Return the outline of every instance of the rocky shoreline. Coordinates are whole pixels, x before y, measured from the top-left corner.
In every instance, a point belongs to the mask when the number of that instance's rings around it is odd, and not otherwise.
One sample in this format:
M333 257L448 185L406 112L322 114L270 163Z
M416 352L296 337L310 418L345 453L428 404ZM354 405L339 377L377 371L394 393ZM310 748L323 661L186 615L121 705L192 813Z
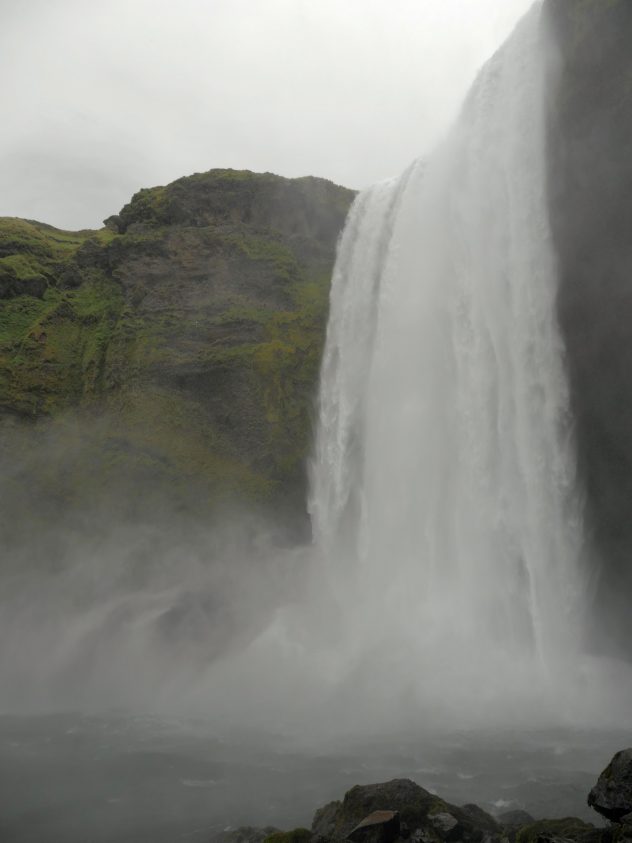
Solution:
M616 753L588 795L588 804L607 821L606 827L599 827L575 817L556 819L536 819L525 811L513 810L494 817L475 804L452 805L409 779L395 779L389 782L352 787L340 801L330 802L317 810L310 829L301 828L285 831L270 827L263 828L245 827L225 830L211 839L213 843L341 843L346 840L355 843L499 843L618 843L632 840L632 748Z

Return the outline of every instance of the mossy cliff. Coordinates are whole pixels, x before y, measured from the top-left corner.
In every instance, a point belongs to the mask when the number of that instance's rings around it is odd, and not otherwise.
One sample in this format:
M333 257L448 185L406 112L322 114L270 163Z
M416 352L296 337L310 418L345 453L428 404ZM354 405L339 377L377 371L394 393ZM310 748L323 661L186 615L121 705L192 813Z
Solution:
M71 502L124 483L128 488L163 488L176 505L194 493L204 506L237 499L250 504L292 503L300 510L304 488L304 466L310 438L310 420L325 327L329 282L337 240L354 192L317 178L288 179L245 171L214 170L140 192L99 231L63 232L38 222L9 218L0 219L0 412L6 429L15 428L3 447L28 453L39 441L48 456L48 471L56 477L57 492Z
M629 512L632 499L632 290L632 156L629 151L632 134L632 63L629 56L632 39L632 3L627 0L547 0L545 10L552 41L548 111L548 184L550 215L560 274L559 317L565 344L581 476L586 493L586 523L594 548L603 561L600 595L599 629L605 638L618 636L628 651L629 594L632 587L632 519Z

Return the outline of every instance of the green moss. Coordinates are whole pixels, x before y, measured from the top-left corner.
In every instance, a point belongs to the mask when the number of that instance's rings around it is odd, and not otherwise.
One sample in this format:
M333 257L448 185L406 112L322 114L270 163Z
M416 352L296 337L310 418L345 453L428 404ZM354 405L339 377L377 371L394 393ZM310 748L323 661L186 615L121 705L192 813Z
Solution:
M5 299L21 295L43 297L47 287L66 287L69 276L75 286L81 282L83 273L95 260L96 255L104 250L116 235L105 228L96 232L88 230L77 232L64 231L41 223L11 218L0 218L0 292ZM102 262L107 264L107 259L103 258Z
M271 308L258 308L253 306L246 302L242 305L238 304L234 304L227 309L213 320L214 324L219 325L249 322L261 325L265 325L269 324L274 312Z
M126 443L119 457L129 462L131 454L135 463L143 462L172 483L176 482L184 487L194 480L204 483L210 501L242 496L250 500L265 500L271 492L271 481L251 469L245 461L231 455L230 443L211 424L208 416L197 402L179 392L145 386L126 389L111 406L113 422L110 434L111 440Z
M13 254L27 255L39 262L41 266L49 267L58 262L66 260L74 254L77 250L88 238L96 235L100 237L105 235L88 230L77 232L64 231L42 223L7 217L0 217L0 258Z
M307 843L311 840L312 834L310 830L305 828L300 827L286 832L277 832L268 836L264 841L264 843Z
M428 811L428 815L429 817L446 812L450 812L451 808L450 806L438 797L435 797Z
M95 270L91 271L92 278L76 290L62 291L50 288L41 300L30 297L18 297L0 303L0 375L5 391L5 398L16 410L30 415L49 412L77 403L99 391L105 358L115 325L124 303L119 286Z
M595 843L600 837L600 831L592 825L574 817L568 817L559 819L543 820L521 827L516 834L515 843L535 843L540 836L550 836L563 838L581 843Z
M99 245L106 246L118 237L117 233L106 227L90 233L90 238L97 242Z
M32 297L20 297L13 299L7 300L0 303L0 355L19 348L28 335L30 329L47 309L47 303Z
M135 194L130 202L121 211L119 217L119 224L122 231L126 231L129 226L135 223L163 226L168 222L168 198L167 189L162 186L150 188L143 188Z
M9 218L0 218L0 256L6 256L12 254L25 253L41 259L45 259L51 256L54 242L43 234L37 226L24 220Z
M247 236L229 235L223 239L226 244L236 249L252 261L266 263L273 266L277 278L289 283L298 281L301 277L301 271L296 259L289 249L276 239Z
M13 254L0 259L0 274L8 274L19 280L25 280L36 277L42 277L42 263L35 256L27 254Z
M196 173L186 178L194 182L224 181L229 182L250 182L254 179L261 178L263 174L258 174L248 170L237 170L229 168L223 169L219 168L203 173Z

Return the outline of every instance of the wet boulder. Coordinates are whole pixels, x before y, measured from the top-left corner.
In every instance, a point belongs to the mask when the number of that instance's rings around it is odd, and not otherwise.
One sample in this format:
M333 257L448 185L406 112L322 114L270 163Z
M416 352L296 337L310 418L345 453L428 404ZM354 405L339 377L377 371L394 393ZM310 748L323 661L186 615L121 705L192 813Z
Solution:
M600 775L597 782L588 795L588 803L592 808L610 821L620 823L629 819L628 815L632 814L632 747L616 753L606 768Z
M390 810L379 810L373 812L363 819L348 835L347 839L356 843L393 843L400 835L400 821L398 812Z
M339 841L350 839L355 841L396 839L389 837L399 821L399 838L434 843L463 841L463 843L481 843L501 838L501 829L492 817L474 806L459 807L451 805L408 779L396 779L389 782L354 787L346 793L342 801L329 803L315 813L312 829L314 837L322 841Z

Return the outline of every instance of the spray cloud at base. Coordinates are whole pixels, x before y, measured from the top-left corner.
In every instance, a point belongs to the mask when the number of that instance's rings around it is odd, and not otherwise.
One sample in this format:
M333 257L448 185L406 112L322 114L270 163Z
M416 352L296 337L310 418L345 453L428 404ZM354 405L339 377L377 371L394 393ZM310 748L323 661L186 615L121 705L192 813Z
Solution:
M310 498L322 598L281 617L253 646L244 664L226 665L225 683L259 670L273 697L277 725L301 720L343 730L477 725L615 722L624 714L614 698L626 699L627 671L621 664L586 656L585 624L590 602L590 580L562 342L556 320L557 269L546 205L545 112L546 37L537 3L509 40L481 72L450 135L428 160L414 163L400 179L375 186L356 199L339 246L321 383L318 424Z
M60 574L6 586L3 616L4 707L13 708L34 700L43 707L126 706L195 713L234 726L247 725L317 736L325 733L492 725L496 723L581 724L595 717L618 720L608 673L618 667L583 656L589 585L562 347L555 316L556 265L546 211L543 38L538 4L481 73L453 130L428 160L414 163L400 179L376 186L357 197L342 237L333 282L309 500L315 538L312 548L283 550L256 523L244 538L245 515L231 516L222 527L185 531L121 526L108 537L71 548Z

